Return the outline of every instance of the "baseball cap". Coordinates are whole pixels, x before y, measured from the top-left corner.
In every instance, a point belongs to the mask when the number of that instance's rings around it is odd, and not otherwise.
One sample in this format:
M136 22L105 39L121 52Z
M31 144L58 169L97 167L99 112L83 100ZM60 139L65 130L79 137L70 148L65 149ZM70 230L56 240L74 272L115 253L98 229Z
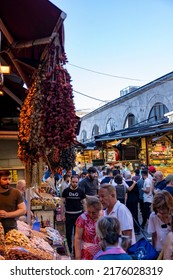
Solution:
M171 181L173 181L173 174L171 174L167 175L167 177L165 179L167 183Z
M156 172L156 168L154 166L150 166L148 169L149 171L153 173Z

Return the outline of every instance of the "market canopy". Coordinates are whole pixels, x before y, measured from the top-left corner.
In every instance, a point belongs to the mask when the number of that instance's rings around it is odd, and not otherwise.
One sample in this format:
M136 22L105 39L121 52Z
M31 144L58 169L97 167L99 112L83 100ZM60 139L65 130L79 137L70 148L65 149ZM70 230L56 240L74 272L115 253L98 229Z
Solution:
M5 92L4 96L0 96L0 117L9 117L17 115L17 105L21 105L26 96L26 91L23 86L25 83L27 87L31 86L39 66L43 62L49 44L58 33L60 47L64 52L64 29L63 22L66 16L67 15L53 4L47 0L17 0L13 1L9 0L1 0L0 13L1 47L0 60L2 66L11 66L11 73L2 77L4 78L3 85L1 85L1 90ZM7 116L8 107L13 103L14 108L10 109Z
M156 136L160 138L165 135L166 137L172 130L173 132L173 123L168 123L168 120L166 119L163 121L159 121L155 124L149 124L138 126L139 127L136 126L121 130L112 132L106 134L95 136L95 141L96 143L101 142L118 140L123 139L139 137L151 136L156 137Z

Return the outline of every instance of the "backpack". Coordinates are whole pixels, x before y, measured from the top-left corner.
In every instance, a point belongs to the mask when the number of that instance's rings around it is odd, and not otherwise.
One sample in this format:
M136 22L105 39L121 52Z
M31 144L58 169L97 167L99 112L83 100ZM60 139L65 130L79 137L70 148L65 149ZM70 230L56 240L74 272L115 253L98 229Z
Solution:
M122 184L117 184L115 187L117 196L117 201L118 199L121 203L125 204L126 200L126 187Z

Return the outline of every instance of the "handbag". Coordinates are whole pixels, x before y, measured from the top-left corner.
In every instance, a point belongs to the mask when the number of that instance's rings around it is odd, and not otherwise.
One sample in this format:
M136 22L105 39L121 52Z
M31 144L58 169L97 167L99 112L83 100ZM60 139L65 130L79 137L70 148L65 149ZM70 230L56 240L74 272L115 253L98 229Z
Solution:
M132 256L133 259L140 260L156 260L159 254L151 244L148 240L143 237L142 238L138 240L135 244L131 245L127 250L127 253Z

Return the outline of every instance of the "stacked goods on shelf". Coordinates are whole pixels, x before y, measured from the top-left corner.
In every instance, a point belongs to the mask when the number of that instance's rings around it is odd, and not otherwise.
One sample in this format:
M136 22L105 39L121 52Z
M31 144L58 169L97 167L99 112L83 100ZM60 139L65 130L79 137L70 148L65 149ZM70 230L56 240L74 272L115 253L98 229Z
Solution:
M30 191L31 206L31 210L32 208L35 209L39 210L37 209L42 209L43 207L43 202L38 192L37 188L31 188Z
M38 189L36 195L38 196L36 197L34 196L31 200L31 210L33 211L34 215L36 215L41 225L41 227L47 227L52 226L50 227L55 227L55 211L57 211L58 207L61 207L62 203L62 199L59 197L54 197L50 194L43 192L38 192ZM59 220L62 221L62 219Z
M56 207L58 202L57 198L52 196L52 195L45 192L37 192L37 197L35 197L35 196L31 198L31 210L39 210L43 209L48 210L55 210Z
M31 199L31 209L34 210L42 209L43 207L43 200L40 198L35 198Z
M166 177L168 175L173 173L173 169L172 166L155 166L157 171L161 171L164 175Z
M56 203L54 199L54 197L52 197L52 195L45 193L40 193L40 196L43 202L43 206L46 211L46 209L53 210L56 208Z

